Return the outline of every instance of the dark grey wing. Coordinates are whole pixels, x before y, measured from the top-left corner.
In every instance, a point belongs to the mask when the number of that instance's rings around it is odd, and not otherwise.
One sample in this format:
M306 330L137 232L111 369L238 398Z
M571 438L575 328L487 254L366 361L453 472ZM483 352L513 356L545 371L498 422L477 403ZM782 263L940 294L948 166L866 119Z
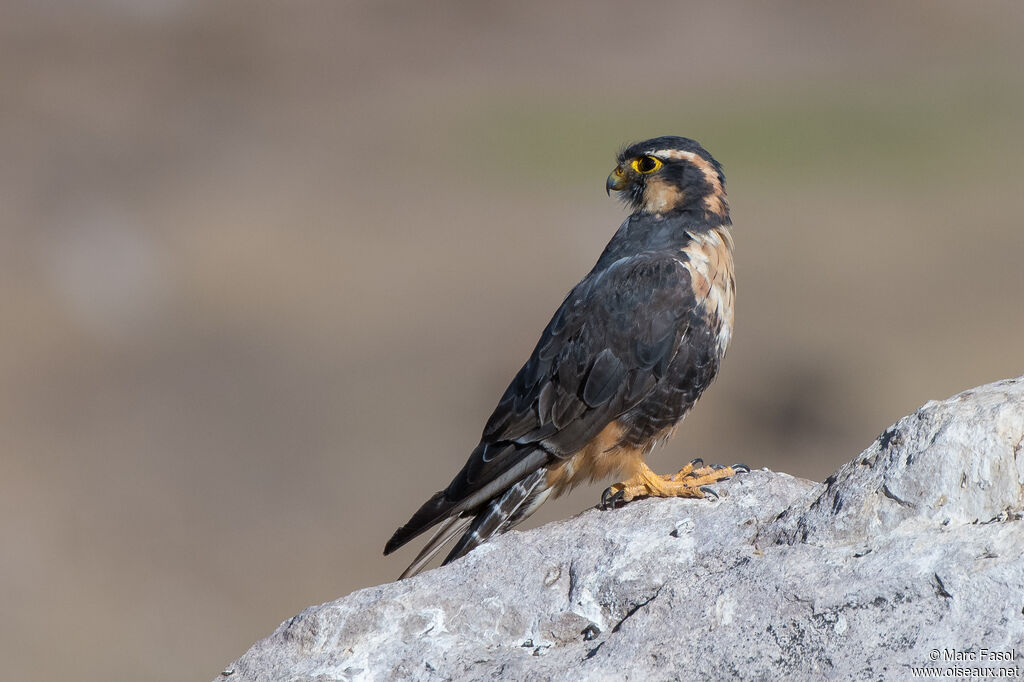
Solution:
M537 443L556 456L571 456L590 441L616 416L638 403L664 375L678 348L696 304L688 268L679 260L661 253L646 253L616 261L604 271L587 277L567 298L545 330L531 358L512 381L484 429L482 443Z
M474 510L550 460L574 455L614 419L641 401L663 377L678 348L697 305L688 270L681 261L663 253L646 253L618 260L602 271L592 272L570 292L545 329L529 360L515 376L486 424L481 441L447 489L436 494L389 540L384 553L390 552L449 515Z

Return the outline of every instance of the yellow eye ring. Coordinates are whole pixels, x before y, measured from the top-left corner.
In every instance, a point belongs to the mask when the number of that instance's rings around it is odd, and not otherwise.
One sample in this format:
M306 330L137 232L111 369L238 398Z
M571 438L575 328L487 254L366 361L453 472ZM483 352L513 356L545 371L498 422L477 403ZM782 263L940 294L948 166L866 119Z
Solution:
M655 156L645 155L632 160L630 165L635 172L642 174L649 174L654 172L661 168L664 163Z

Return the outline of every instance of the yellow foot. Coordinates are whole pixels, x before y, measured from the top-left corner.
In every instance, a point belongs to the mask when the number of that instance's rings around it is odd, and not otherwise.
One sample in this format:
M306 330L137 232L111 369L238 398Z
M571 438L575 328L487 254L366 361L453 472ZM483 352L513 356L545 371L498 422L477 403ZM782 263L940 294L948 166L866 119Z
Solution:
M702 498L706 495L712 495L717 498L718 494L708 486L713 483L729 479L735 474L749 472L749 467L742 464L735 464L729 467L715 466L704 466L702 460L698 458L692 461L677 473L669 476L660 476L642 463L639 471L626 481L615 484L606 489L602 495L601 506L605 508L614 508L618 505L640 497L689 497Z

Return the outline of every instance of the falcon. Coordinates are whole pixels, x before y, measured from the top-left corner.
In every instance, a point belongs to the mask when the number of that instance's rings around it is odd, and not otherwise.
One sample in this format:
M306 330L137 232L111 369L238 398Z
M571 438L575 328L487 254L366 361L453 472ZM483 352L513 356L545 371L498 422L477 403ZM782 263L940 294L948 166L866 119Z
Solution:
M702 497L716 495L709 485L750 469L744 465L706 466L698 457L670 477L654 473L643 459L666 439L715 378L732 337L735 287L730 216L722 166L695 140L667 135L628 146L619 155L606 183L632 210L603 251L595 266L569 293L544 330L530 357L509 385L486 424L478 445L447 488L434 494L386 543L385 556L435 525L441 526L400 578L416 575L449 540L459 538L443 563L449 563L529 517L548 497L561 495L578 484L615 475L624 480L603 491L602 507L612 507L639 497Z

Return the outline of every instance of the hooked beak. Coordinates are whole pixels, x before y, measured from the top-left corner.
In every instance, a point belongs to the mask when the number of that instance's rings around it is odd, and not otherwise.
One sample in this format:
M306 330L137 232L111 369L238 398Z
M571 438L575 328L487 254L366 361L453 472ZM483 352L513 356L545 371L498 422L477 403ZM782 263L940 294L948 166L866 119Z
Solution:
M621 166L617 166L609 175L606 182L606 193L610 195L610 191L621 191L627 187L627 176Z

